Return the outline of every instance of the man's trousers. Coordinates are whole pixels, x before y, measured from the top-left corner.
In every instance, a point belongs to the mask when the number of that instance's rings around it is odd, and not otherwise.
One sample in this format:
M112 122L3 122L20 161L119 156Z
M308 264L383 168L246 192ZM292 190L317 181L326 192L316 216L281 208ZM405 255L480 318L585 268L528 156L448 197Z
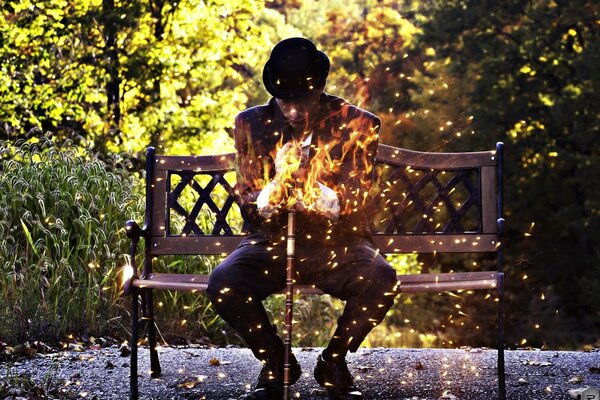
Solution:
M340 353L345 355L347 351L356 351L368 333L381 322L392 305L397 291L396 273L383 257L368 245L330 246L297 242L295 262L295 284L313 285L325 292L346 302L344 310L337 322L337 328L328 347L331 354ZM225 321L238 332L258 359L265 360L274 357L281 357L283 353L283 343L270 321L262 303L265 298L285 288L286 274L286 255L285 240L275 245L269 242L254 244L245 241L228 256L212 273L209 280L207 292L216 310Z

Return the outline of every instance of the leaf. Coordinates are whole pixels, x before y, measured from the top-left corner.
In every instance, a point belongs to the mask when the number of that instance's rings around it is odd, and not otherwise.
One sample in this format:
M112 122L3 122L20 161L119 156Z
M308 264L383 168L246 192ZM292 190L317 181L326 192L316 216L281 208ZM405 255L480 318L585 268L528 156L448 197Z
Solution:
M26 225L22 219L20 219L21 224L23 228L25 235L29 244L33 251L34 251L35 255L39 257L39 254L36 247L34 243L30 232Z
M581 383L583 380L583 376L581 375L576 375L568 380L568 383L574 383L572 384Z
M546 366L550 366L555 365L551 362L549 362L534 360L531 360L527 361L523 361L523 365L537 366L541 366L545 367Z
M215 358L211 358L209 361L209 365L213 366L217 366L221 365L221 361L220 363L219 359Z
M199 382L196 378L192 377L186 377L182 382L178 384L178 387L183 387L189 389L193 389Z
M445 391L441 397L439 397L439 400L456 400L459 398L448 391Z
M126 344L122 344L119 349L120 356L122 357L126 357L130 355L131 353L131 351L128 345Z

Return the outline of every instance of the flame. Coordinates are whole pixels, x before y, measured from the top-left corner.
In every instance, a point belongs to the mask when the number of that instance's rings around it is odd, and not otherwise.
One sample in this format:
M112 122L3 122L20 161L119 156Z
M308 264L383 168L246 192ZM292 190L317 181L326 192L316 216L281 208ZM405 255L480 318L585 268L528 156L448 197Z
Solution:
M340 215L355 212L362 208L368 199L368 193L371 183L375 146L369 146L378 140L377 130L380 126L374 126L371 119L361 115L347 121L350 106L346 105L314 125L312 142L308 145L296 139L283 144L283 135L279 135L279 141L269 156L274 160L275 178L268 179L272 175L269 163L263 160L263 172L260 180L256 175L256 166L251 165L252 152L240 167L254 169L254 171L243 171L246 177L254 177L253 187L261 189L268 184L270 186L269 204L285 207L293 207L299 205L309 210L316 210L325 214L333 208L332 202L322 204L319 200L323 191L322 185L332 190L338 198ZM340 117L347 122L339 126L332 122L334 117ZM308 155L309 150L311 154L310 161Z

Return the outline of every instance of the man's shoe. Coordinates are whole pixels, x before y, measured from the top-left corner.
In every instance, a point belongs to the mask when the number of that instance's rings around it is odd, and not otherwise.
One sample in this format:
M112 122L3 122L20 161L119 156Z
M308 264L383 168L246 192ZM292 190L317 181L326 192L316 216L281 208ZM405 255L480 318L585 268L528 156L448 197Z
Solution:
M279 359L274 359L267 362L263 367L259 375L258 381L253 392L248 395L245 399L252 400L281 400L283 397L283 361ZM301 369L299 364L293 354L292 354L290 362L290 385L296 383L299 379L301 375Z
M344 359L329 361L325 361L320 354L314 371L314 375L317 382L327 390L330 400L363 400L363 395L354 384L352 376L349 371L346 363Z

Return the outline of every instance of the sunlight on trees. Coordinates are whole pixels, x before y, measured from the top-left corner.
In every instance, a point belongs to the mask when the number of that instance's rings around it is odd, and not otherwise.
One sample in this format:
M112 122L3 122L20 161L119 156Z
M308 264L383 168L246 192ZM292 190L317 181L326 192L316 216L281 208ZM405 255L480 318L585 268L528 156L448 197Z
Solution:
M553 344L570 347L592 342L600 320L597 311L600 268L597 240L600 225L599 160L599 40L598 7L593 1L512 1L479 3L470 1L364 0L212 0L208 1L116 0L25 0L2 2L0 9L0 137L9 143L45 136L57 142L70 138L81 148L89 146L104 159L121 152L129 153L140 168L146 146L155 145L162 154L212 154L234 151L230 135L234 116L243 109L269 100L261 81L263 65L275 43L291 35L311 38L333 61L326 90L376 113L382 119L381 142L418 150L445 151L489 150L498 139L506 142L505 177L507 229L507 270L511 284L508 307L524 311L510 321L509 341L515 346ZM389 322L411 334L403 337L430 343L432 332L450 343L494 324L484 318L494 304L491 297L481 306L466 294L450 299L402 299L424 313L402 308L407 315L392 315ZM450 270L459 262L452 258L422 256L393 260L407 268ZM434 309L446 314L457 304L470 318L455 313L453 327L432 313ZM468 268L486 260L461 261Z

